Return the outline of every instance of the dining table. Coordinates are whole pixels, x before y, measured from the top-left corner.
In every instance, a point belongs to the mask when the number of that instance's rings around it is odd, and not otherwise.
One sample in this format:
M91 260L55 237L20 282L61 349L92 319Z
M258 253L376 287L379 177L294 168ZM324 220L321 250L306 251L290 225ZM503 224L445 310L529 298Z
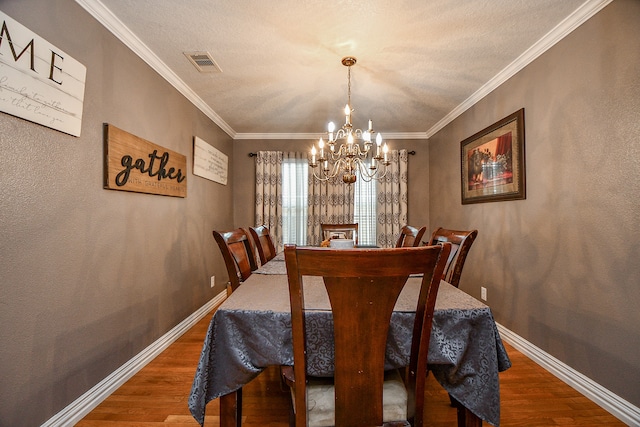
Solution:
M188 402L191 414L200 425L204 425L206 404L214 399L220 398L220 427L241 426L242 388L269 366L293 365L293 355L288 282L283 252L277 256L256 270L215 310L205 337ZM441 280L435 307L428 357L429 370L458 406L458 426L481 426L483 421L498 427L500 422L500 404L499 373L509 368L511 363L498 331L490 307L459 289ZM305 305L307 309L307 332L309 353L308 370L311 375L328 376L333 375L333 332L329 300L321 278L310 277L305 280ZM397 302L392 315L387 343L385 367L389 369L408 366L416 303L422 278L410 276Z

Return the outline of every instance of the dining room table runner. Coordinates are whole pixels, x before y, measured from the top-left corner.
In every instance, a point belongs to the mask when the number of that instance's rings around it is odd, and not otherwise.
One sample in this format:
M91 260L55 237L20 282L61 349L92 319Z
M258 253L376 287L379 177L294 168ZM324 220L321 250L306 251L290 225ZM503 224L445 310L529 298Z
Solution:
M284 257L279 254L257 270L223 302L213 315L204 343L189 398L189 408L195 419L203 425L206 404L213 399L240 389L269 365L293 365L289 295ZM429 369L441 385L458 401L482 419L495 426L499 426L500 414L499 372L508 369L511 365L489 307L455 287L442 280L436 301L429 352ZM307 331L309 351L308 369L311 375L330 377L333 373L333 329L328 296L320 277L307 277L305 281L305 306L313 308L307 314ZM390 326L385 365L389 369L408 365L416 302L421 279L410 277L396 304Z

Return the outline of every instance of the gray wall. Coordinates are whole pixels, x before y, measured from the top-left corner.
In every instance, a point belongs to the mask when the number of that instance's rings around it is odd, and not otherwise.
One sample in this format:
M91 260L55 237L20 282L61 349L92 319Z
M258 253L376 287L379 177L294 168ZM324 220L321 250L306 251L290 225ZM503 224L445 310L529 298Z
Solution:
M498 322L636 406L640 406L640 221L640 17L640 2L633 0L616 0L436 135L430 139L431 227L442 226L479 229L479 235L467 260L460 287L479 299L481 286L488 287L488 301ZM461 206L460 199L460 141L513 112L525 107L527 200Z
M0 112L0 426L39 426L207 302L224 288L225 269L210 230L232 226L232 184L225 186L192 175L192 137L197 135L233 158L231 139L72 0L1 0L2 11L87 66L82 133L79 139ZM188 197L176 198L103 189L103 126L105 122L188 157ZM215 290L210 288L209 276L219 276Z

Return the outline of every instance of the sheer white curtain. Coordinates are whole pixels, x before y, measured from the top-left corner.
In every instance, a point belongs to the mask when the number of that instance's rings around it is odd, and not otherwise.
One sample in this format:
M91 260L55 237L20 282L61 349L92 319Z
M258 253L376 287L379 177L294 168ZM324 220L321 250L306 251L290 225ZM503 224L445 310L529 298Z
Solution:
M282 171L283 153L276 151L258 151L256 158L256 184L255 201L256 205L255 220L255 226L264 225L269 228L277 252L283 247L282 242Z
M369 245L373 246L377 244L376 239L377 235L376 216L377 184L376 180L372 180L367 182L359 177L354 185L354 222L358 224L358 240L360 245Z
M393 247L401 231L401 227L407 224L407 212L408 176L407 172L408 160L408 153L406 149L401 150L393 150L390 152L392 161L386 176L378 182L377 189L377 203L376 207L377 215L377 245L381 247Z
M299 245L307 245L307 231L308 203L307 199L308 181L308 162L306 154L290 152L284 154L282 168L282 244L293 243Z

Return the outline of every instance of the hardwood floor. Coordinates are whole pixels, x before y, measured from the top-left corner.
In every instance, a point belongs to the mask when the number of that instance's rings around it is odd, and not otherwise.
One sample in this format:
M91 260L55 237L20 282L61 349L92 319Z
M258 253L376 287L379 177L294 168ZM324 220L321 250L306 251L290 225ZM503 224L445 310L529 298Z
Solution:
M82 427L198 427L197 423L190 414L187 404L191 385L210 318L210 313L160 355L105 400L75 426ZM510 346L506 345L513 367L500 374L501 396L501 427L598 426L622 426L626 425L543 369ZM243 389L243 427L288 426L289 394L281 390L277 367L265 371L255 380ZM456 426L456 410L449 405L448 395L430 375L427 387L426 425L435 427ZM218 427L218 401L214 400L207 405L206 427Z

